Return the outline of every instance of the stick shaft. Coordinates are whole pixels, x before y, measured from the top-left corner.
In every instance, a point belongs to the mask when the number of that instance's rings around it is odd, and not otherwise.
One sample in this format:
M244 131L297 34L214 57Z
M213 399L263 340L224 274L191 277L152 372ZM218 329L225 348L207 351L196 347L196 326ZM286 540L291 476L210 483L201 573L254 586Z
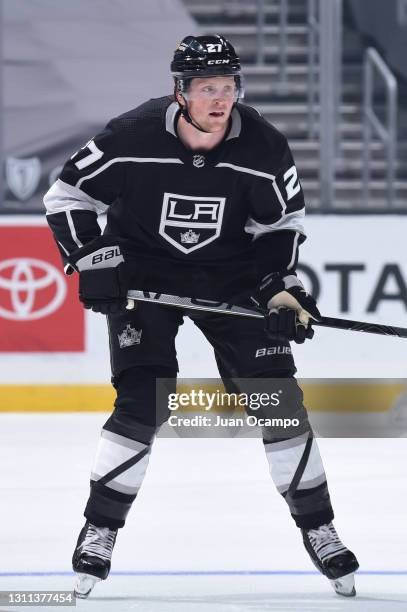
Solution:
M196 310L216 313L230 315L262 319L266 313L258 309L242 307L224 302L217 302L209 300L176 296L138 290L129 290L128 295L129 302L134 300L153 303L192 310ZM356 331L381 335L386 335L407 338L407 328L401 327L389 326L377 323L371 323L340 318L328 317L323 317L318 321L313 321L312 325L350 331Z
M407 338L407 328L403 327L390 326L383 324L338 318L328 317L322 317L321 320L312 324L330 328L370 333L380 335L396 336L402 338Z

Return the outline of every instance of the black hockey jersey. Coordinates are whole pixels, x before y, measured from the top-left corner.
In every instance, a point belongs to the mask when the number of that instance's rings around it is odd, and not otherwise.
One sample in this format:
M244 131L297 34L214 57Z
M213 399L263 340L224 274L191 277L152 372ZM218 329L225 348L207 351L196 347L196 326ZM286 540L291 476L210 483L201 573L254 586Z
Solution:
M59 178L44 197L48 221L64 258L101 233L96 217L101 213L107 213L106 232L127 239L131 252L126 254L134 269L144 269L144 277L137 280L145 284L136 288L164 291L159 278L167 279L173 272L187 282L189 278L198 283L204 271L218 281L216 291L221 289L222 279L239 269L256 266L256 276L261 277L272 271L294 269L297 261L299 244L305 239L302 221L304 214L303 192L286 138L250 107L239 103L233 109L228 133L222 143L210 151L188 150L177 136L178 105L171 96L152 100L110 121L105 128L67 161ZM212 293L206 289L200 298Z

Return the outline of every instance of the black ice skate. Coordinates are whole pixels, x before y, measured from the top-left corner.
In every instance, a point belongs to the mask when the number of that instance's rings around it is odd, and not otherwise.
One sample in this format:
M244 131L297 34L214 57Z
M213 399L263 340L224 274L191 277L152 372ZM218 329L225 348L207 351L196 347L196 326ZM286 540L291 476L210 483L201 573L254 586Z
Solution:
M332 523L321 525L318 529L301 530L305 547L317 569L328 578L337 594L348 597L356 596L354 576L354 572L358 569L359 565L355 555L342 544Z
M107 579L110 569L112 552L115 542L117 534L117 530L111 530L107 527L97 527L87 521L81 531L77 543L73 556L72 561L73 568L77 575L77 581L74 588L74 595L79 598L84 598L88 597L96 582Z

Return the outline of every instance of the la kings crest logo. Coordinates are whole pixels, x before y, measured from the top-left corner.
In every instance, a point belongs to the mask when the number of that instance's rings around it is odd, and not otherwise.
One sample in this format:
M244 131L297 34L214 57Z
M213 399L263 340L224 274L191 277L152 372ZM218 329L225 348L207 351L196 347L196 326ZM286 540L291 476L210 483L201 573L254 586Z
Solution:
M220 236L226 197L199 197L165 193L164 195L159 234L168 242L182 252L186 254L205 246Z
M135 345L140 344L142 335L142 330L137 330L132 327L129 322L124 330L118 334L119 345L121 349Z

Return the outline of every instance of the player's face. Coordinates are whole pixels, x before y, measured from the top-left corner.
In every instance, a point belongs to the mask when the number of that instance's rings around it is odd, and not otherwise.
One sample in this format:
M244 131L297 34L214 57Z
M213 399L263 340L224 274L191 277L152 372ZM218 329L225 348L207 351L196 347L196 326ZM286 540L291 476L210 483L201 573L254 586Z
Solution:
M221 77L195 78L191 81L187 94L188 104L188 110L193 120L208 132L218 132L225 128L229 118L235 100L236 90L235 82L233 76L223 76Z

